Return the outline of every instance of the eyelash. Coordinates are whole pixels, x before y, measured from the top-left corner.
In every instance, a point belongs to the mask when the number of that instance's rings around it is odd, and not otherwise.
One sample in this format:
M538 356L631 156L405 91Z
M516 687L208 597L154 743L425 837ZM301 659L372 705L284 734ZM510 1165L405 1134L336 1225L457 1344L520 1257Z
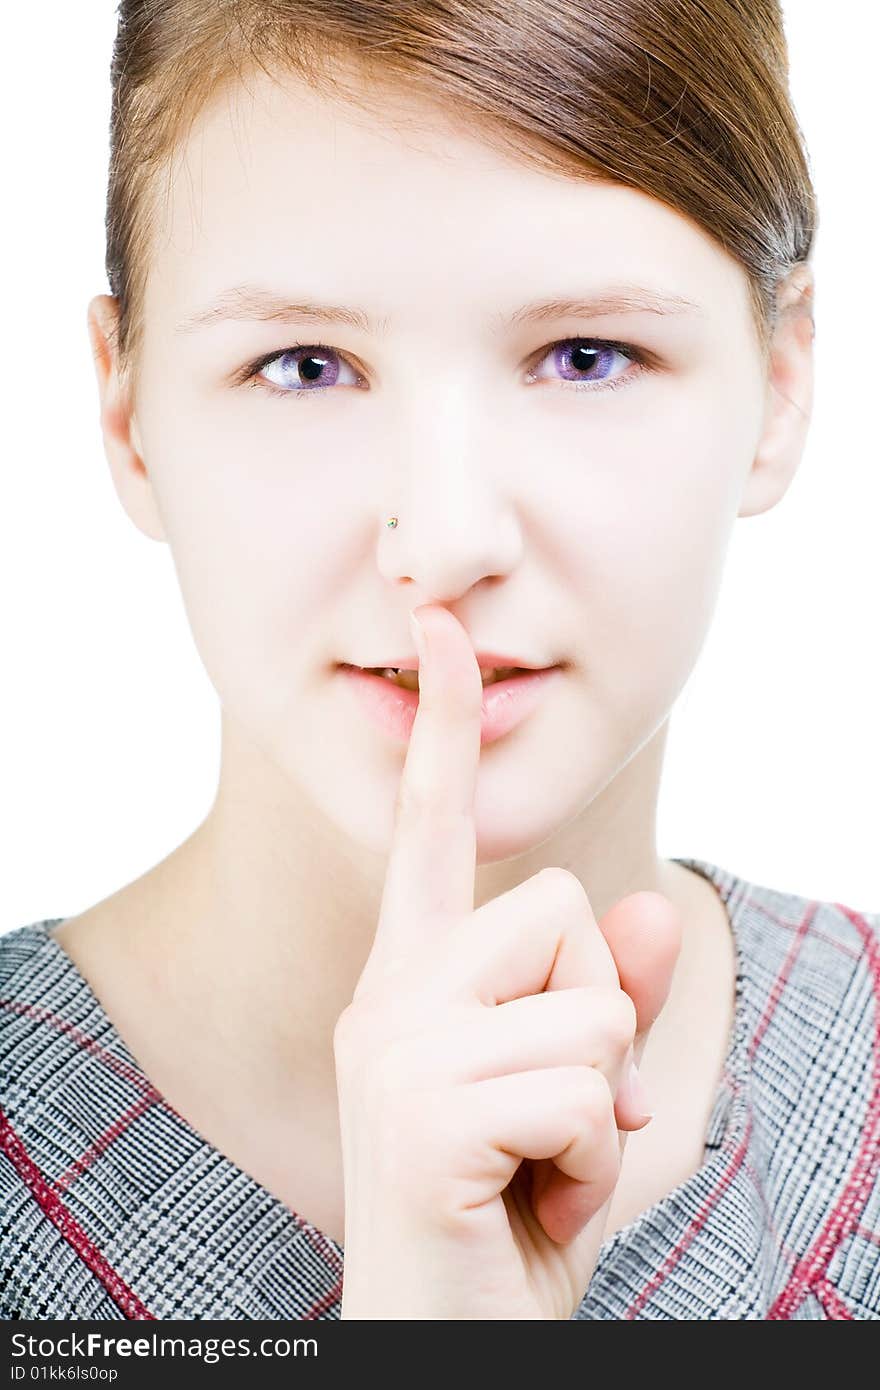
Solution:
M594 383L574 383L559 381L556 386L568 391L594 393L598 391L613 390L628 386L645 370L650 370L653 365L652 355L630 344L598 338L587 338L574 336L556 340L548 345L535 359L536 366L543 362L553 349L561 345L575 344L593 349L611 349L626 357L637 368L636 372ZM266 366L287 354L305 348L312 348L322 352L331 352L346 360L341 352L327 344L312 342L295 342L280 350L265 355L242 370L234 381L236 385L250 385L250 389L264 390L272 396L286 399L321 396L336 388L328 387L285 391L260 378L259 374Z

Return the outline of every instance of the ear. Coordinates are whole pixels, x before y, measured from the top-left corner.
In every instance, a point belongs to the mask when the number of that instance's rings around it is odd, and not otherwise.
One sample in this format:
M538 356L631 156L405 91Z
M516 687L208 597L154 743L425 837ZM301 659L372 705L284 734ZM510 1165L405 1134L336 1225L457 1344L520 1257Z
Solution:
M145 465L128 391L121 372L117 353L118 301L114 296L98 295L88 305L88 328L100 399L100 419L105 451L116 491L127 514L141 532L149 538L162 541L166 539L153 490Z
M812 267L802 262L780 284L777 295L778 314L768 349L766 389L763 423L752 465L744 484L738 515L742 517L762 513L776 504L785 493L800 463L810 422L813 400L813 341L815 330L813 315L814 278Z

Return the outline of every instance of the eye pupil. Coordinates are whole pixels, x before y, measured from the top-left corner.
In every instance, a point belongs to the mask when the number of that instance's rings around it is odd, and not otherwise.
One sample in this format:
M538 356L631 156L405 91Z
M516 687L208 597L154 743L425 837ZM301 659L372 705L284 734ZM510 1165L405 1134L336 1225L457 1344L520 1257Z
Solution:
M299 365L299 372L308 380L315 380L319 378L326 365L314 356L308 356L301 361Z
M593 360L584 361L578 360L581 355L586 358L594 359L597 355L597 349L577 345L571 353L572 363L577 370L586 370L594 364Z

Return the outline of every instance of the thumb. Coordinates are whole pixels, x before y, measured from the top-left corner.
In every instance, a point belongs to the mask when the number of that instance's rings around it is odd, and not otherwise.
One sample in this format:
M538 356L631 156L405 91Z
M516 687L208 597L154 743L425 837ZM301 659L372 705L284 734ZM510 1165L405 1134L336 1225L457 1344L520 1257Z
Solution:
M681 947L683 925L680 912L668 898L654 891L639 891L618 901L597 923L614 958L621 989L630 996L636 1010L636 1032L630 1060L639 1061L647 1035L667 1000ZM583 1184L560 1171L552 1161L538 1161L533 1168L532 1207L546 1231L545 1218L550 1218L552 1230L573 1222L577 1230L584 1224L577 1215L583 1208ZM645 1103L628 1075L628 1060L615 1096L615 1118L620 1131L621 1154L629 1131L641 1128L647 1123ZM537 1203L542 1202L542 1214L538 1216Z
M598 924L615 960L621 987L631 998L636 1010L637 1021L636 1036L646 1034L659 1015L667 999L681 948L683 924L680 911L665 895L650 891L640 891L624 897L603 916Z
M683 925L680 910L664 895L650 891L641 891L624 897L604 915L598 924L615 960L621 987L631 998L635 1008L637 1021L632 1060L636 1063L640 1060L648 1033L666 1003L682 945ZM645 1125L645 1101L627 1067L617 1092L615 1109L619 1127L628 1130Z

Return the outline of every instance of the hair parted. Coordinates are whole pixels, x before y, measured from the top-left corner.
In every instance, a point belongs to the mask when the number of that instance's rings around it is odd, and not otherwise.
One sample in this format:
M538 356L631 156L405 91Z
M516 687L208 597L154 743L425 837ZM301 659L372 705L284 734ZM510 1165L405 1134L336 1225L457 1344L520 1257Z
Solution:
M389 85L443 105L497 148L549 172L618 182L655 198L694 221L742 265L748 277L757 338L765 352L776 318L777 284L809 257L817 228L817 209L806 149L788 91L788 53L779 0L603 0L599 6L571 0L324 0L120 0L111 69L112 103L106 223L106 271L118 308L117 350L121 370L132 388L141 341L144 295L158 220L158 187L197 116L231 86L262 70L272 78L291 73L320 90L380 112ZM342 69L358 74L347 86Z

